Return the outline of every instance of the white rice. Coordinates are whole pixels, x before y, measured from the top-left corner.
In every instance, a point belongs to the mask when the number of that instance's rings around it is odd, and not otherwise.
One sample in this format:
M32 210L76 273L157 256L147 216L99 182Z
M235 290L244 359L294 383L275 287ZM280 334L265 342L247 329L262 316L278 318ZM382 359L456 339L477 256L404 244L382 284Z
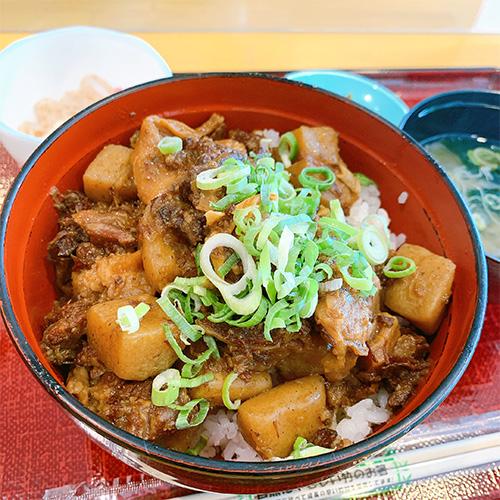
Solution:
M403 205L404 204L407 202L409 196L408 192L404 191L402 192L401 192L397 199L398 203Z
M331 426L341 438L346 439L354 443L358 442L366 438L372 431L372 424L381 424L387 421L390 417L390 413L386 408L388 397L388 392L382 389L374 396L360 401L350 407L344 408L347 416L337 423Z
M358 199L352 206L349 214L346 218L347 222L353 226L360 227L367 216L374 214L383 217L390 223L390 218L388 212L381 207L380 192L376 185L371 185L367 186L362 186L360 196ZM406 235L403 233L397 234L390 232L390 240L392 249L398 249L406 240ZM404 192L399 195L401 196L404 193L408 196L408 193ZM404 200L405 203L408 197Z
M237 422L237 413L220 409L217 413L209 415L204 422L202 426L202 433L207 439L207 443L204 449L200 452L200 456L211 458L220 455L226 460L235 461L246 461L253 462L262 461L262 459L257 453L244 439L239 430Z
M235 461L257 462L263 460L258 454L244 439L238 428L236 412L220 410L216 413L208 416L202 426L202 435L206 436L207 443L204 449L200 452L200 456L210 458L220 455L226 460ZM364 399L349 407L343 408L347 416L338 422L333 421L331 427L342 438L355 443L367 437L372 431L372 425L385 423L390 418L390 413L386 408L389 394L382 388L377 394L370 398Z

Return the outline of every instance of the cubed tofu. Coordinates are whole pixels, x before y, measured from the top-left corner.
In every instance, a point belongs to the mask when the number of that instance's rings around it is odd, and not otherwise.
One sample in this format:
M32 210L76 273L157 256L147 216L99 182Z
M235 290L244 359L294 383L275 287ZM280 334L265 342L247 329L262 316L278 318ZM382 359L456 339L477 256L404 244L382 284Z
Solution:
M154 297L150 295L139 295L137 296L98 303L91 307L87 313L88 342L96 350L99 360L119 377L123 379L141 381L154 376L172 366L178 357L165 339L162 325L168 323L178 343L179 337L178 331L158 305ZM134 333L123 332L116 322L118 308L127 305L135 306L141 302L145 302L152 307L149 311L140 321L140 329Z
M238 425L244 438L263 458L268 459L275 457L286 457L291 453L295 439L299 436L309 439L323 426L328 414L326 407L326 395L324 382L322 377L318 375L312 375L279 385L272 389L246 401L241 405L238 411Z
M130 155L133 149L119 145L108 145L103 148L87 168L83 176L83 181L85 194L93 201L99 201L112 202L114 196L122 200L131 200L136 198L137 193L132 174L132 165L130 161Z
M244 401L256 396L261 393L272 388L272 380L270 374L266 372L255 372L244 379L239 377L231 384L229 393L232 401L239 400ZM190 390L190 394L193 399L198 398L204 398L210 401L212 406L223 406L222 395L222 388L224 380L228 373L214 373L214 379L200 386Z
M176 277L180 276L193 275L196 271L193 254L188 246L169 234L162 235L161 233L157 232L141 239L141 246L144 271L149 282L154 286L157 291L161 291L165 286L173 281Z
M436 332L443 317L446 305L451 295L456 266L452 261L444 257L437 255L418 245L404 244L397 252L397 254L413 259L417 267L416 272L407 277L391 280L385 290L385 305L390 309L408 320L427 334L432 334Z

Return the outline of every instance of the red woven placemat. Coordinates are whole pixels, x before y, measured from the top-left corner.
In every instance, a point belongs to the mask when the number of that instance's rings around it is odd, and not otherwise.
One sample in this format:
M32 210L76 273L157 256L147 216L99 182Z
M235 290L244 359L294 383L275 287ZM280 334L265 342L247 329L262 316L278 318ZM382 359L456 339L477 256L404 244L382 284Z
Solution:
M6 334L4 326L0 323L0 495L4 498L37 498L44 495L64 498L74 494L82 494L90 488L95 492L100 486L109 493L111 485L130 484L130 495L152 498L167 498L188 494L186 490L150 479L117 460L87 438L47 394L24 365ZM489 305L481 339L471 364L455 389L437 411L427 421L453 420L462 416L500 410L500 304ZM456 72L382 72L369 74L395 90L411 105L425 97L434 93L455 88L498 88L498 74L489 70L465 71ZM7 186L19 168L0 144L0 205L5 195Z

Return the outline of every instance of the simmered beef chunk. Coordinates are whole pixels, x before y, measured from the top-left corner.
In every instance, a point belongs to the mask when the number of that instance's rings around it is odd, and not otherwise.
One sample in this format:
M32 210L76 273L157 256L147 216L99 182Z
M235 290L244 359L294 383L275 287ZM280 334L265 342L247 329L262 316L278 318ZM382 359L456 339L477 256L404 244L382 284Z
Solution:
M101 210L97 209L81 210L72 216L73 220L83 229L88 236L91 242L98 246L117 245L126 248L132 248L137 245L136 230L137 219L134 214L122 209Z
M375 326L373 335L367 342L369 353L366 357L360 358L360 364L367 370L375 370L383 367L390 363L394 348L400 336L400 328L397 318L385 312L378 314L375 318Z
M414 334L410 329L403 329L403 334L399 338L395 344L391 354L391 362L403 366L419 370L426 366L430 347L425 337L421 335Z
M42 349L49 360L57 365L67 364L73 362L77 353L81 348L82 344L81 339L86 333L86 312L90 304L87 300L79 300L77 301L71 301L64 304L55 303L54 308L45 319L46 327L44 331L41 344Z
M57 188L52 188L50 193L53 201L54 206L58 213L60 218L68 217L79 211L89 209L93 207L94 203L82 192L69 190L63 193L60 193Z
M65 217L59 223L60 229L55 237L48 245L48 259L54 263L56 278L56 284L59 290L65 295L70 297L72 292L71 273L73 266L73 258L79 246L88 242L88 235L69 217Z
M48 244L48 254L50 259L55 262L61 259L71 258L75 254L76 250L80 244L89 241L88 235L86 233L72 218L64 218L60 220L59 225L60 229L54 239Z
M359 372L356 376L365 382L370 382L374 383L381 382L388 386L390 394L388 404L389 408L398 408L404 405L408 399L414 392L416 388L426 376L430 365L428 359L429 349L429 345L426 340L422 335L415 334L411 330L403 328L402 333L391 352L390 362L382 368L376 369L373 371Z
M162 232L171 230L174 234L181 236L189 243L194 246L204 241L205 235L205 221L203 213L195 209L190 205L178 199L173 198L170 194L165 193L155 198L151 203L148 211L155 220L155 226Z
M158 291L171 282L178 276L195 276L197 272L194 258L193 247L196 243L203 241L203 215L188 204L172 197L172 195L166 193L157 197L147 206L140 224L140 239L144 269L149 283Z
M276 365L290 354L301 350L305 344L309 342L310 326L307 321L303 321L301 330L295 334L282 329L272 331L273 342L267 341L263 335L263 324L249 328L242 328L232 327L224 323L213 323L207 320L199 321L208 334L226 344L227 356L227 362L235 372L242 373L248 371L264 371Z
M328 206L330 200L334 198L339 199L345 211L358 199L361 188L359 181L348 168L340 156L338 141L338 133L333 129L329 127L312 127L302 126L293 131L298 143L298 156L294 164L289 169L292 175L292 181L296 183L299 175L303 168L313 165L323 165L328 166L332 169L336 176L336 180L330 189L322 193L322 204Z
M391 394L388 401L388 407L392 409L399 408L403 406L414 392L416 388L423 379L427 373L427 368L420 371L414 371L393 366L388 370L387 379Z
M143 382L132 382L121 380L111 372L106 372L95 380L91 380L88 368L76 365L68 376L67 385L68 390L84 403L89 409L124 430L144 439L153 440L170 431L176 430L175 423L177 412L166 407L158 407L153 405L151 401L151 387L152 383L150 379ZM187 393L183 389L178 399L178 404L185 404L188 400Z
M234 140L244 144L246 148L249 152L253 152L257 154L261 152L261 142L262 136L253 132L248 132L238 129L229 131L229 137Z
M321 447L328 448L333 450L337 448L339 443L339 438L336 431L329 428L325 427L318 430L315 435L311 438L311 442L316 445Z
M96 261L98 259L105 256L107 253L105 249L97 246L89 242L85 242L78 245L75 252L73 259L74 264L73 269L75 271L82 269L87 269L91 267Z
M221 144L180 122L155 116L150 116L144 120L131 157L135 182L137 187L139 197L144 203L148 203L159 194L166 192L177 192L182 184L193 180L195 175L203 170L216 167L226 158L230 156L240 156L241 154ZM156 146L165 135L176 135L183 138L183 148L179 153L163 155ZM201 126L203 133L218 130L212 127L220 122L215 118L211 122Z
M340 381L331 383L327 383L327 395L328 407L332 409L338 409L354 405L357 402L373 395L379 390L379 382L362 382L354 374L349 374L347 377Z
M325 374L330 381L339 380L346 376L354 365L358 356L366 356L368 352L367 341L373 333L374 298L365 298L348 288L342 289L322 295L319 300L314 317L322 335L332 346L332 358Z
M196 128L197 133L203 136L209 136L214 139L218 139L224 137L226 131L225 120L223 116L216 113L213 113L203 124Z

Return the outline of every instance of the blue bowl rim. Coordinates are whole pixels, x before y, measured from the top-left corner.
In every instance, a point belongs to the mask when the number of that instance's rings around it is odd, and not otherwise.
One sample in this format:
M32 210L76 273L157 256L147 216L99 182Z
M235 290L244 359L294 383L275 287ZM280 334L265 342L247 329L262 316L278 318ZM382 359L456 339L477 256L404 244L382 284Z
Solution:
M305 83L290 77L314 75L328 75L334 77L341 77L357 81L372 87L375 86L380 90L381 94L397 106L404 116L409 112L409 107L398 95L386 86L378 81L369 77L357 73L353 71L329 70L308 70L288 72L283 77L296 82ZM309 84L307 84L323 91L332 93L336 96L345 97L331 90L326 89ZM387 121L390 121L380 115L374 113L377 116ZM373 113L374 112L367 108L363 107Z
M450 104L451 101L446 101L447 98L456 99L462 97L477 95L477 96L484 95L496 96L500 98L500 91L491 90L465 89L460 90L456 90L444 92L430 96L422 100L409 110L407 114L403 118L399 125L400 129L406 132L404 128L407 123L421 112L425 108L432 104L438 105L444 100L444 104ZM465 98L460 104L478 104L478 101L468 101ZM491 103L483 103L487 105Z
M8 192L0 217L0 241L5 240L9 217L16 195L27 176L45 150L71 126L95 110L123 96L151 87L187 80L213 78L258 78L311 89L355 107L385 124L420 152L436 169L450 189L469 227L473 242L478 292L475 313L468 338L456 363L432 394L400 422L381 432L351 446L319 456L287 461L255 462L233 462L195 457L168 449L135 436L113 425L89 410L56 381L36 356L17 322L6 286L5 255L4 245L0 245L0 296L1 312L8 332L23 361L48 393L62 405L71 415L114 443L133 452L141 454L158 461L165 461L173 466L222 475L232 474L238 477L282 477L287 474L307 475L357 461L387 446L395 440L408 432L433 412L455 386L469 364L480 337L487 301L487 281L486 262L479 235L472 222L471 216L460 195L443 170L426 152L422 147L407 134L384 119L347 99L305 84L266 74L256 73L222 73L216 73L178 76L146 82L114 94L89 106L63 124L42 142L26 162Z

